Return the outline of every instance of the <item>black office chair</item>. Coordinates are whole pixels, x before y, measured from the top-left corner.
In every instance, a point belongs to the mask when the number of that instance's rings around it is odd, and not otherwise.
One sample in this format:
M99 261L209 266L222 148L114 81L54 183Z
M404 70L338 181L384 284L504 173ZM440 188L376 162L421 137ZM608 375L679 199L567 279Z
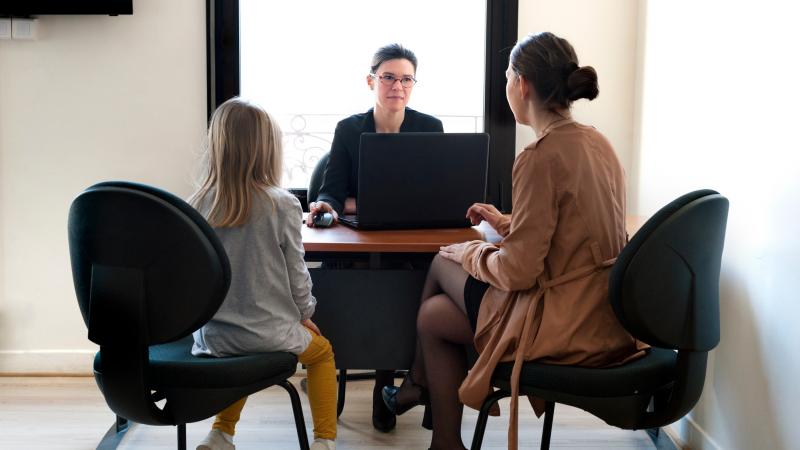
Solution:
M308 204L317 200L318 194L323 182L326 168L329 160L330 153L326 153L321 156L312 172L308 188L307 197Z
M299 396L287 379L295 373L297 360L294 354L279 352L222 358L198 357L191 355L192 332L211 319L224 300L232 277L227 256L216 234L200 214L182 200L157 188L129 182L104 182L90 187L73 201L69 214L69 244L75 290L90 340L101 347L94 360L95 379L108 405L118 417L98 448L115 448L128 428L128 421L151 425L178 425L178 449L186 449L186 423L207 419L241 398L276 384L287 390L291 400L300 448L309 448Z
M520 379L520 394L535 396L545 400L545 417L540 448L548 450L555 403L567 404L586 410L609 424L625 429L646 429L659 427L675 422L691 410L700 397L704 382L708 352L718 344L720 337L719 308L719 278L729 201L714 190L700 190L685 195L669 203L644 224L622 251L612 269L609 282L610 301L621 324L634 336L652 346L646 356L622 366L598 369L544 364L533 362L524 363ZM487 398L481 408L471 448L480 449L490 407L501 398L509 397L512 363L502 363L495 371L491 384L500 389Z

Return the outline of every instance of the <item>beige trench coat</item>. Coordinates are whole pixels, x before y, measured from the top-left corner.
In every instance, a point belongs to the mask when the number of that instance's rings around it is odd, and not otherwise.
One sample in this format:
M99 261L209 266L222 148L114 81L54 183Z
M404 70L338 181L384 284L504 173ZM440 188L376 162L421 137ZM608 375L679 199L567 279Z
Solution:
M474 277L491 285L483 298L478 317L475 344L480 356L459 390L460 399L466 405L478 410L491 389L491 376L498 362L513 361L511 415L509 430L509 449L517 449L517 398L521 362L534 360L554 364L602 367L620 364L643 355L647 345L634 339L618 322L608 300L608 282L610 267L627 241L625 226L625 191L624 172L609 142L596 129L565 119L551 125L516 158L512 174L512 214L509 234L497 245L480 241L468 242L463 263L463 268ZM542 412L541 404L531 401L538 415Z

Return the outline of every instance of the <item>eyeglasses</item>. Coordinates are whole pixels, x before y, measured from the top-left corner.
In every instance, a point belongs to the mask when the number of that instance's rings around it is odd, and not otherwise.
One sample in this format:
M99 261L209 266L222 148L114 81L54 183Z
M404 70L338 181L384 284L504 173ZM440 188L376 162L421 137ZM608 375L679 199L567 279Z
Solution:
M397 77L397 76L390 74L379 75L373 74L369 74L374 78L379 79L382 84L388 86L393 86L398 80L403 88L409 88L413 86L417 81L414 77L410 76Z

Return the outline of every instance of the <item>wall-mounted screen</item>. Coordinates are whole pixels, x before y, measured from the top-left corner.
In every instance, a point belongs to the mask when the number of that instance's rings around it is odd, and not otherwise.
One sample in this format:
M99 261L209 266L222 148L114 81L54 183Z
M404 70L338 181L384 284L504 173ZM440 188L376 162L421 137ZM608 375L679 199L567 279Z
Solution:
M24 17L42 15L119 15L129 15L133 13L132 0L3 0L0 4L0 16L9 16Z

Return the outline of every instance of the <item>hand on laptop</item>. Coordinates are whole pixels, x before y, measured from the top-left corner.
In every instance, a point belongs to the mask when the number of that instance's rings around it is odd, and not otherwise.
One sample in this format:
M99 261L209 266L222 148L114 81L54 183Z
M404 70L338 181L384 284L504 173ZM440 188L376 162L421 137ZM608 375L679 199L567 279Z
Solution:
M474 203L468 210L466 216L473 225L478 225L484 219L500 236L504 237L508 235L510 228L510 216L502 214L494 205L482 203Z
M356 199L353 197L347 197L344 204L344 209L343 214L346 215L351 214L353 215L357 213L357 206Z
M310 227L314 227L314 219L318 214L322 214L326 212L330 213L333 217L333 224L336 224L338 221L338 215L334 209L327 203L323 201L319 201L317 202L311 202L309 205L309 213L306 220L306 224Z

